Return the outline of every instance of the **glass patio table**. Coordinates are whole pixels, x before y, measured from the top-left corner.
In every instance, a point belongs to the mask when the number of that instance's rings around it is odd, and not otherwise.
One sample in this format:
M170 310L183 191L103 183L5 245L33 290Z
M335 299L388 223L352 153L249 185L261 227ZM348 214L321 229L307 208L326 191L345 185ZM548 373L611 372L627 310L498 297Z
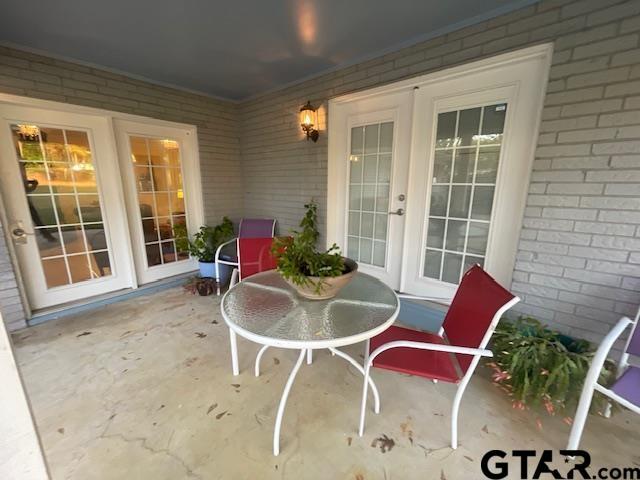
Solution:
M325 349L349 362L364 375L364 366L337 348L365 341L365 362L368 355L369 339L390 327L398 314L400 303L395 292L383 283L372 276L358 272L351 282L340 291L336 297L326 300L309 300L300 296L274 269L254 275L237 284L226 293L221 302L222 315L230 330L233 375L239 374L237 354L236 334L262 345L255 362L255 375L259 376L260 360L268 346L300 350L299 355L286 383L278 408L273 439L273 454L278 456L280 428L288 394L306 355L308 364L312 364L312 350ZM376 413L379 411L379 396L375 384L370 379L369 383L374 396Z

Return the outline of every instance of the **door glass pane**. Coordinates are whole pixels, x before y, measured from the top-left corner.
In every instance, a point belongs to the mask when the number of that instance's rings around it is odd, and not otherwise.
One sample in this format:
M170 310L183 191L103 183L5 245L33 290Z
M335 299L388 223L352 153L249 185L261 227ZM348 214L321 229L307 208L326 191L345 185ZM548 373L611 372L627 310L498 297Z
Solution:
M32 222L47 287L52 288L112 275L110 258L102 221L102 204L99 197L91 146L87 132L83 131L34 125L14 124L11 128Z
M186 223L186 212L182 180L180 146L177 141L170 139L160 139L137 136L130 136L131 156L141 218L141 223L148 267L166 264L188 259L186 252L177 252L174 240L174 226Z
M347 255L362 263L384 267L386 259L388 212L390 186L392 166L393 122L384 122L351 128L351 140L349 160L349 207L347 229Z
M424 276L451 283L458 283L463 273L474 264L484 264L491 221L492 209L501 151L507 105L501 103L457 111L438 114L437 121L433 171L431 179L427 228L424 249L425 254L423 269Z

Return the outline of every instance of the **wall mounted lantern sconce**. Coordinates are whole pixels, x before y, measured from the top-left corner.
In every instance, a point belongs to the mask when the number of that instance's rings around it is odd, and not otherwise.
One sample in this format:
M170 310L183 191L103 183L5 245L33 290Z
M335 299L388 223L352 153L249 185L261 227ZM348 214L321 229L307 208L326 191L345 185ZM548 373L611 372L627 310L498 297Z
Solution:
M310 104L309 100L300 110L300 121L302 129L306 134L307 140L311 139L315 142L317 142L319 135L319 131L313 126L317 127L318 124L317 119L317 112L315 108Z

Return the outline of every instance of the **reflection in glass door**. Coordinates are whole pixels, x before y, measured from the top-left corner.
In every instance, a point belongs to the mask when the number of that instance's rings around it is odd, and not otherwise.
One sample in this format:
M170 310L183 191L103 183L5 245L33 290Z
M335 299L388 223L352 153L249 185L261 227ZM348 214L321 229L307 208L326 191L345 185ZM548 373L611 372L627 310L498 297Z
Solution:
M501 103L437 114L437 121L433 173L430 182L431 191L426 228L427 232L423 270L424 276L456 285L465 271L475 264L483 265L487 249L487 245L507 105Z
M20 124L11 124L11 132L31 217L33 228L47 287L52 288L111 275L111 263L105 232L101 202L99 198L91 147L85 131Z
M139 208L145 248L145 256L147 267L151 267L188 259L188 253L177 251L174 239L174 227L187 224L187 213L185 207L179 142L171 139L158 139L135 136L129 138Z

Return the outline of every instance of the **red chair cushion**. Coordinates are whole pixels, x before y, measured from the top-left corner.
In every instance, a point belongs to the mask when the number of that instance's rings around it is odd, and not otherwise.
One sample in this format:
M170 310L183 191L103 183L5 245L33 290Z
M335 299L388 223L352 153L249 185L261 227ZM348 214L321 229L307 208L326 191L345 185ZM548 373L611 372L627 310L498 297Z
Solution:
M460 379L454 360L454 356L450 353L401 347L387 350L376 357L372 366L376 367L453 383L457 383ZM370 353L383 344L400 340L439 344L447 344L442 338L434 334L412 330L397 326L393 326L370 340Z

